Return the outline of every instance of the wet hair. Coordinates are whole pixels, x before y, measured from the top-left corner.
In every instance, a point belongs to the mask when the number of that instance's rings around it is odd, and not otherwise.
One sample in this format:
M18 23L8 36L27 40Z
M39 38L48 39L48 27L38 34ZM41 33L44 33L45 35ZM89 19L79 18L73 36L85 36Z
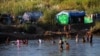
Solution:
M69 45L69 43L66 43L66 45Z

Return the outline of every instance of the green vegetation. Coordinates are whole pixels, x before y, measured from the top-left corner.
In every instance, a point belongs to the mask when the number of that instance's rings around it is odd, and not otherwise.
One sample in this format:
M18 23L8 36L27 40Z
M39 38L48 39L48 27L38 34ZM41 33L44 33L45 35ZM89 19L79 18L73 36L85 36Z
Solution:
M64 9L69 10L71 10L69 9L74 10L84 10L88 13L91 13L100 12L99 8L100 10L100 4L99 0L73 0L75 1L71 0L0 0L0 12L3 13L9 12L16 15L23 13L25 11L27 11L40 10L44 12L46 10L56 9L57 11L66 10Z
M100 21L97 21L95 24L95 26L91 28L92 32L98 34L100 34Z
M20 15L21 15L26 11L38 11L36 10L42 11L44 15L42 15L44 16L40 18L42 19L39 19L38 23L41 24L41 23L45 25L46 24L52 25L56 25L55 19L55 15L59 12L63 10L82 10L86 11L87 14L96 13L100 13L100 4L99 0L0 0L0 13L10 13L15 16ZM100 25L99 27L100 23L98 22L97 22L94 28L100 29Z

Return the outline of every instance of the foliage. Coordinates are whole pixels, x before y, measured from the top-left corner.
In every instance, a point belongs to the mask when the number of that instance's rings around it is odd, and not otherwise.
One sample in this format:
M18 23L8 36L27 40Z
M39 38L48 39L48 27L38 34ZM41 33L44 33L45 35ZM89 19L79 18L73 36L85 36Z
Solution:
M90 14L91 13L95 12L95 9L95 8L99 8L98 7L100 8L100 3L99 0L73 0L75 1L71 0L0 0L0 12L3 13L8 12L12 13L16 15L23 13L23 11L31 11L39 9L37 10L43 10L44 11L49 9L47 8L52 8L57 5L58 5L59 9L56 10L62 10L67 9L67 10L71 9L84 10L88 12L88 10ZM96 12L99 12L100 12L100 10L97 10Z
M94 13L100 13L100 4L99 0L0 0L0 13L11 13L11 14L16 16L22 14L26 11L34 11L38 10L43 12L44 15L43 16L39 21L39 23L52 25L56 25L55 19L55 15L60 11L65 10L82 10L87 11L85 12L89 14ZM100 26L94 26L98 28Z
M99 29L100 31L100 21L96 21L95 25L92 29L93 32Z
M43 25L41 26L46 29L47 28L53 27L52 28L56 26L56 21L55 23L56 19L55 18L56 16L55 15L59 12L55 10L50 9L52 10L48 10L44 11L44 14L42 18L40 18L39 22L38 20L39 25Z
M34 26L30 23L27 23L23 24L22 28L26 33L35 34L36 33L36 29L35 26Z

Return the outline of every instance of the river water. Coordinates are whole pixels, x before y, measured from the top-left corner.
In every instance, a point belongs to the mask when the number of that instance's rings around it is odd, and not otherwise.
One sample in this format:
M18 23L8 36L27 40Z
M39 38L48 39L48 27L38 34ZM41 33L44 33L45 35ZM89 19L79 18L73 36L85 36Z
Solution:
M20 45L20 47L17 46L12 43L11 43L8 45L4 44L0 44L0 56L100 56L100 36L94 36L93 39L93 43L91 44L87 42L86 43L82 43L81 38L78 44L77 42L76 44L75 39L70 39L66 40L68 41L70 45L70 49L68 50L65 49L65 46L62 52L59 50L59 48L58 39L54 40L57 42L54 44L52 44L52 41L42 41L41 45L40 43L39 45L38 40L30 40L28 41L28 45L22 45L24 44Z

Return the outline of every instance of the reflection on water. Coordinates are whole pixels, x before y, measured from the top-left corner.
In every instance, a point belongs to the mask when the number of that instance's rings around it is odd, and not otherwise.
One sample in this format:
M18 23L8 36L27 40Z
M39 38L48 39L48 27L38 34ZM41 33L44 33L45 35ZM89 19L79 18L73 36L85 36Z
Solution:
M58 39L57 39L55 44L52 44L52 41L44 41L40 44L39 45L38 40L29 40L29 41L28 45L23 45L19 46L19 47L14 44L10 43L9 45L1 44L0 45L0 56L100 56L100 52L99 54L100 50L99 51L100 47L100 43L99 45L100 41L100 38L97 36L96 35L93 39L93 43L92 44L88 43L82 43L80 39L79 43L77 43L76 44L75 39L69 39L68 41L70 45L70 50L69 51L65 49L65 46L64 49L61 53L59 50L58 41Z

